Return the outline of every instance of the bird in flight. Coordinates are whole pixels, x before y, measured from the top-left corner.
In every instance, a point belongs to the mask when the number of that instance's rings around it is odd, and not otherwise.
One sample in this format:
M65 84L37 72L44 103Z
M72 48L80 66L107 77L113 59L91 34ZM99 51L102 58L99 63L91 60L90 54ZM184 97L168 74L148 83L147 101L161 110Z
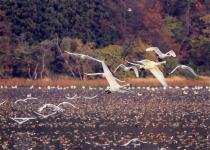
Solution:
M168 86L165 80L165 78L163 74L158 67L159 65L164 64L167 62L165 61L160 62L156 62L146 59L144 59L144 60L132 62L127 61L128 63L132 65L139 66L140 70L141 69L149 70L159 81L162 85L163 87L167 87Z
M192 68L188 66L184 65L179 65L175 67L169 74L171 74L175 72L176 70L180 68L181 69L190 71L195 77L199 77L198 76Z
M128 71L133 70L137 78L139 78L139 75L138 68L135 66L128 67L123 64L119 64L121 65L118 65L114 71L114 73L120 68L121 68L125 71L127 72Z
M176 55L174 51L172 50L171 50L166 53L162 53L158 47L150 47L146 49L147 53L149 51L153 51L157 54L160 59L163 59L167 57L176 57Z
M103 72L99 73L84 73L89 76L96 75L100 75L106 78L107 81L109 85L106 89L105 91L108 93L115 92L119 92L121 93L130 92L124 88L127 86L129 86L129 84L121 85L116 81L123 82L125 81L122 81L113 76L113 75L109 69L108 67L103 60L100 60L87 55L75 53L71 53L67 51L64 51L67 53L74 56L79 57L82 59L88 59L101 63L103 70Z

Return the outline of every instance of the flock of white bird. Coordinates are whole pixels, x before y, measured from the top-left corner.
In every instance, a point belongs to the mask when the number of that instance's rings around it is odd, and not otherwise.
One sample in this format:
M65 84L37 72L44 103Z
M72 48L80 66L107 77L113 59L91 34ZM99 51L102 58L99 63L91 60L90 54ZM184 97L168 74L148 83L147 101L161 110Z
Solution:
M97 59L87 55L75 53L73 53L65 51L67 53L73 56L80 57L78 58L84 59L88 59L101 63L103 70L103 72L97 73L85 73L86 75L91 76L96 75L100 75L103 77L105 77L109 85L105 90L107 93L116 92L124 93L126 92L133 93L132 89L135 89L135 87L130 87L130 85L128 84L121 85L117 82L122 82L122 83L126 82L116 78L112 73L104 61L102 60ZM145 60L131 62L127 60L127 63L131 66L127 66L123 64L118 65L114 71L114 74L119 68L123 68L124 71L128 71L133 70L137 78L139 77L139 69L143 69L148 70L158 79L164 88L164 90L167 86L169 88L166 82L163 74L159 68L157 67L159 66L166 63L166 61L156 62L147 59L143 59ZM51 104L45 104L36 111L34 111L35 114L42 117L42 118L46 118L57 113L58 112L63 112L64 110L61 106L63 105L72 107L76 109L78 109L76 106L69 102L61 102L61 103L57 105ZM176 57L175 51L171 50L164 54L156 47L151 47L146 49L146 51L153 51L157 54L160 59L163 59L167 57ZM15 121L19 124L22 124L27 121L33 119L37 119L34 117L21 118L19 117L11 117L11 119ZM170 74L171 74L177 70L178 68L185 69L191 72L194 76L198 76L194 71L193 69L187 66L183 65L179 65L173 69ZM14 102L14 104L20 103L22 102L26 103L29 100L34 100L38 99L36 97L32 97L31 94L27 94L27 97L23 99L19 99ZM53 109L53 112L47 115L42 113L42 111L47 108L49 108ZM66 99L71 100L80 98L82 97L75 94L75 95L71 97L66 95ZM153 91L157 89L154 86L153 88L149 87L137 87L137 89L145 89ZM188 90L187 92L188 87L186 86L187 87L181 88L183 94L188 94ZM60 89L66 89L58 86L56 87L52 87L48 86L47 89L49 90L55 88L59 90ZM198 90L199 90L203 87L194 87L194 90L195 88L194 94L198 94ZM93 99L97 97L97 95L90 97L83 97L83 98L88 100ZM7 101L0 102L0 106L4 104ZM13 89L17 88L17 86L18 85L10 87ZM75 86L71 86L70 89L74 89L77 87ZM28 88L33 90L34 85ZM141 93L137 93L138 97L139 96L143 95ZM93 90L95 88L89 87L89 90ZM7 88L7 86L3 87L4 86L0 86L0 88ZM103 88L99 86L99 90L103 90ZM84 86L82 86L82 90L83 89L87 88ZM176 86L175 88L179 88L181 87ZM43 89L40 87L38 87L38 89ZM209 90L210 92L210 86L209 88L208 86Z
M75 109L80 109L68 101L69 102L65 101L56 105L54 104L49 103L42 105L44 106L39 107L37 111L34 111L35 114L44 119L56 114L57 113L62 112L65 110L61 107L64 106L68 107L69 106L74 108ZM195 95L199 94L200 90L205 89L207 89L210 93L210 86L205 86L207 87L201 86L187 87L189 86L181 87L177 86L173 87L169 86L168 88L170 89L173 88L182 91L183 95L189 95L189 93ZM9 118L13 120L16 122L21 125L29 120L35 119L38 117L11 117ZM82 98L86 100L90 100L95 98L99 95L90 96L92 97L83 96L81 97L76 94L72 96L68 95L65 98L68 100L73 100L77 99ZM30 95L32 94L27 94L26 98L16 100L14 103L16 105L19 103L25 103L31 100L36 100L39 98L33 97ZM150 91L155 91L159 89L159 87L154 87L144 86L142 87L130 87L126 89L127 91L133 89L140 89ZM49 86L46 88L49 90L59 89L58 90L74 89L78 88L76 86L64 87L63 88L58 86L57 87L53 87ZM97 88L89 87L82 86L81 89L94 90L104 90L104 88L100 87ZM48 114L42 112L47 108L52 110L52 112ZM0 106L5 104L7 100L3 100L5 101L0 102ZM8 88L12 88L10 89L18 88L18 86L13 86L11 87L5 87ZM142 96L142 93L138 93L135 95L139 96ZM193 92L189 92L192 91L189 89L192 89ZM30 86L29 89L31 89Z
M76 109L79 109L76 106L69 102L63 101L65 102L62 102L57 105L49 103L45 104L39 108L38 107L38 112L34 111L34 113L42 118L48 118L48 117L53 115L59 112L63 112L65 110L61 107L64 106L68 106L72 107ZM28 121L29 120L35 119L38 117L11 117L9 118L21 125L22 124ZM17 103L25 102L24 103L28 102L28 100L36 100L39 98L33 97L32 98L31 94L27 94L27 97L23 99L19 99L14 102L15 105L17 105ZM81 98L81 97L76 94L72 97L67 96L66 98L71 100L79 98ZM47 114L41 113L47 108L52 110L52 113ZM85 97L85 96L82 98L86 99L92 99L97 97L97 95L90 97ZM4 101L0 103L0 106L4 104L6 101L5 99ZM11 88L14 89L14 87L13 85ZM18 88L17 85L15 88ZM49 85L48 90L50 87ZM58 90L58 87L57 88Z
M125 93L126 92L133 92L125 88L130 85L128 84L121 85L117 82L125 82L118 79L114 76L106 64L103 60L100 60L84 54L74 53L70 53L72 52L64 51L67 53L73 56L79 57L79 58L83 59L87 59L95 61L101 63L103 70L103 72L97 73L84 73L89 76L95 75L99 75L103 77L105 77L108 82L109 85L105 91L108 93L115 92ZM164 75L158 67L159 66L163 64L166 64L166 61L156 62L151 60L145 59L144 60L131 62L129 61L126 62L130 65L132 66L127 66L123 64L119 64L114 71L114 74L119 68L123 68L124 71L128 71L133 70L137 78L139 77L139 69L143 69L148 70L157 78L164 88L168 87L167 83L166 83ZM146 49L147 52L153 51L157 54L159 59L163 59L167 57L176 57L175 51L171 50L166 53L162 53L158 47L151 47ZM170 74L174 73L176 70L180 68L181 69L190 71L195 77L199 77L198 76L192 68L188 66L184 65L178 65L168 74Z

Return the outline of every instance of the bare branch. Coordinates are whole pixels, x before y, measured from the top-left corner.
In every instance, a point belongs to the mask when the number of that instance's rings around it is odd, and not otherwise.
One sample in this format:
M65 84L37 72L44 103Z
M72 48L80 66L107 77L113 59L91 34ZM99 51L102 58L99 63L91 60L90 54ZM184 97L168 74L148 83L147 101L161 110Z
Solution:
M60 48L58 40L59 40L57 33L56 36L56 44L57 48L59 51L61 55L64 60L65 63L68 67L68 71L69 70L74 78L76 78L74 72L72 70L71 66L69 65L67 60L65 59L61 49Z

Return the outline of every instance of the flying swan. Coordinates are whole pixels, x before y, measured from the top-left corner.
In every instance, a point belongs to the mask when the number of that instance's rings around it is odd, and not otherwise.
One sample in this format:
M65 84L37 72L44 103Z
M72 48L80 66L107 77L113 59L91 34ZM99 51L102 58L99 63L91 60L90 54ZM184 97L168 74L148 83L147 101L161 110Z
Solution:
M129 84L126 84L122 86L116 81L123 82L125 81L122 81L113 76L113 75L107 66L104 61L97 59L87 55L75 53L71 53L67 51L64 51L67 53L74 56L80 57L82 59L88 59L96 61L100 63L101 63L102 67L104 72L102 73L85 73L85 74L90 76L95 75L100 75L106 78L107 81L109 85L106 89L105 91L108 93L115 92L119 92L121 93L130 92L124 88L127 86L129 86Z

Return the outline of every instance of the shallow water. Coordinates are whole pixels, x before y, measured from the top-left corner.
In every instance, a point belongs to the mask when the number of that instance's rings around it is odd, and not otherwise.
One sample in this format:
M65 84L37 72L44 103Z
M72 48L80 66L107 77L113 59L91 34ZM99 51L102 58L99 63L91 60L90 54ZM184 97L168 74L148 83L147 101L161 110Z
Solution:
M16 89L6 88L8 89L0 89L0 102L7 100L4 104L0 106L0 149L42 149L46 150L51 149L138 149L159 149L163 148L168 149L210 149L210 92L207 88L195 89L190 88L185 90L172 88L166 90L159 88L151 90L151 88L145 89L135 89L135 94L122 94L116 93L106 94L103 90L73 89L61 89L63 90L53 89L39 88L30 89L26 87L20 87ZM34 111L38 111L38 108L42 106L46 103L58 104L64 101L70 102L78 108L76 109L70 106L63 106L64 112L60 112L47 118L43 118L35 114ZM30 120L20 125L13 121L10 117L37 117L33 120ZM30 100L23 102L13 103L17 100L26 98L27 93L39 99L35 100ZM82 98L70 100L66 99L66 96L73 96L76 94ZM138 138L138 140L130 143L126 146L122 146L133 138ZM46 114L53 112L49 107L42 112ZM83 98L85 96L91 97L97 95L97 97L91 100ZM184 94L183 91L187 91L188 94ZM140 97L137 93L143 94ZM199 94L194 94L196 90Z

